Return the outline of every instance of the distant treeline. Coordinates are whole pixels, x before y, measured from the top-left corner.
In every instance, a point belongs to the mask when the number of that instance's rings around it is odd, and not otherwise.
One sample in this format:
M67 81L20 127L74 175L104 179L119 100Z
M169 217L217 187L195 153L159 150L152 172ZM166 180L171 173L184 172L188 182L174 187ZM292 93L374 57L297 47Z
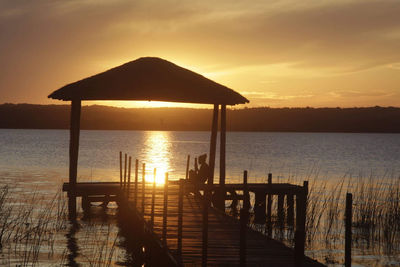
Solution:
M233 109L227 111L227 131L276 131L299 132L373 132L400 133L400 108L390 107L369 107L367 108L253 108ZM126 130L180 130L197 131L210 130L212 109L164 108L139 109L135 108L129 109L95 105L82 107L81 129ZM69 129L70 105L42 105L20 104L1 104L0 109L0 128L37 129Z

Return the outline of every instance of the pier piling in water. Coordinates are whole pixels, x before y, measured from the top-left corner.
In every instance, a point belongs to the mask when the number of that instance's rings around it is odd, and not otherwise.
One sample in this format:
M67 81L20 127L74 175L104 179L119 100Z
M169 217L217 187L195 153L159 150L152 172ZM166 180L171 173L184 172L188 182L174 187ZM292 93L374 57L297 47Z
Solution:
M255 218L254 217L254 222L260 224L264 224L266 221L266 195L265 191L259 190L260 191L255 191L254 214Z
M350 267L351 265L351 255L352 235L352 194L347 192L346 196L346 200L345 221L345 267Z
M165 173L164 193L164 201L163 212L163 216L162 235L162 240L164 245L166 246L167 242L167 221L168 203L168 173Z
M306 213L307 207L306 207L308 191L308 181L303 181L303 187L302 192L296 195L296 219L295 242L295 258L296 266L303 266L304 262L305 241L306 231L305 233Z
M185 179L187 180L189 177L189 171L190 159L190 155L188 155L187 158L186 170L186 174Z
M205 184L204 186L203 201L202 200L203 211L202 218L203 216L202 223L202 265L203 267L207 266L208 248L208 211L210 204L209 196L210 198L209 189L209 184Z
M179 188L178 207L178 224L177 243L177 251L178 255L182 255L182 245L183 217L183 202L184 190L184 186L185 180L181 179L179 181Z
M122 151L119 152L120 168L120 186L122 187L123 174L122 167Z
M156 168L154 168L154 177L152 190L152 194L151 209L151 216L150 221L151 229L153 229L154 225L154 218L155 202L156 186Z
M244 171L243 178L243 207L240 212L240 266L246 266L246 253L247 243L246 230L248 221L249 205L248 206L249 201L248 197L247 178L247 171Z
M267 195L267 223L266 221L267 235L270 237L272 237L272 195L273 194L269 193ZM268 186L270 192L272 189L272 175L270 172L268 175Z
M134 204L135 208L137 207L138 193L138 168L139 162L137 158L135 161L135 177L134 194Z
M293 194L288 194L287 197L287 224L290 226L294 226L294 198Z
M129 161L128 168L128 178L126 190L127 196L129 199L129 192L131 180L131 159L132 159L130 155L129 158L128 163Z
M144 162L142 165L142 213L144 217L145 211L145 191L146 187L145 172L145 166L146 166Z
M278 195L278 203L277 208L278 220L278 224L281 229L284 225L284 219L285 215L284 210L284 203L285 195L281 193L281 194Z
M76 220L76 200L77 194L76 190L77 180L77 173L78 159L79 149L80 127L81 101L81 100L77 99L73 99L71 102L70 127L70 133L69 156L69 182L70 186L68 194L68 203L69 219L73 221Z
M127 172L127 155L125 152L124 157L124 173L123 182L123 186L124 188L126 184Z

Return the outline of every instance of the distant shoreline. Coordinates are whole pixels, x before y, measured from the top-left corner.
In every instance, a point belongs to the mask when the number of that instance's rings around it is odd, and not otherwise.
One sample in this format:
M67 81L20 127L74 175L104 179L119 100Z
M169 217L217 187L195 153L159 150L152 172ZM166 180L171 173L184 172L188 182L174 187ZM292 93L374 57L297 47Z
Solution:
M400 133L400 107L367 107L365 108L253 108L233 109L227 111L227 130L234 132L287 132L312 133ZM168 108L122 108L94 105L94 106L82 106L81 129L86 130L123 130L192 131L210 131L212 109ZM4 104L0 104L0 129L69 129L69 117L70 107L65 105Z

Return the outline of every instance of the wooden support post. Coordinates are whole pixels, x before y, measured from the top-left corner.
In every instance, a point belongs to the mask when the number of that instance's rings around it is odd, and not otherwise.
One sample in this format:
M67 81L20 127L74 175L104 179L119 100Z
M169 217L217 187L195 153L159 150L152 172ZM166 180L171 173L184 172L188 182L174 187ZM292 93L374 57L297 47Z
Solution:
M244 199L243 206L246 212L249 212L250 206L250 202L248 186L248 181L247 176L248 178L248 174L247 170L244 171L243 182L243 191Z
M221 105L221 118L220 139L220 178L219 183L221 186L225 185L226 173L226 105L222 104L224 105Z
M225 207L226 191L225 187L226 171L226 105L221 105L221 117L220 140L220 170L219 181L220 187L218 190L214 190L214 194L212 199L214 207L224 212L225 212Z
M347 192L346 196L346 200L345 221L345 267L350 267L351 265L351 255L352 235L352 194Z
M155 202L156 186L156 168L154 168L154 176L152 192L151 210L151 220L150 218L151 229L153 229L154 225L154 216Z
M288 194L287 197L287 223L289 226L293 226L294 224L294 198L293 194Z
M135 178L134 195L134 204L135 208L137 208L138 192L138 167L139 163L138 159L136 159L135 164Z
M281 228L284 226L284 219L285 215L284 210L284 201L285 195L283 194L279 194L278 197L277 213L278 215L278 223Z
M167 218L168 200L168 173L165 173L164 193L164 197L163 216L163 220L162 237L162 241L165 247L167 246Z
M304 181L303 186L303 190L296 195L296 220L295 243L295 262L296 266L303 266L304 262L304 258L305 244L306 233L305 229L307 204L308 186L308 181Z
M266 223L266 193L263 191L256 191L255 194L254 212L255 218L254 217L254 222L258 224L262 224Z
M210 198L209 200L210 195L209 188L210 184L206 184L204 188L203 203L203 216L202 237L202 266L205 267L207 266L208 250L208 211L210 204Z
M126 190L127 198L129 198L129 192L131 180L131 156L129 156L128 173L128 179L127 186Z
M187 180L189 177L189 171L190 159L190 155L188 155L187 158L186 173L185 179Z
M77 171L79 148L80 122L81 104L81 99L75 99L71 101L70 127L70 135L69 158L69 184L68 201L69 219L75 222L76 218L76 191L77 175Z
M246 203L249 203L248 195L247 178L247 171L244 171L243 182L243 207L240 212L240 266L246 266L246 254L247 242L246 231L248 219L249 208L250 208L248 204Z
M182 255L182 238L183 218L183 204L184 190L184 186L185 180L181 179L180 178L179 185L179 190L178 209L178 225L177 244L177 249L178 255Z
M123 178L122 171L122 151L119 152L120 166L120 186L122 189L122 178L123 180L122 176Z
M210 174L208 182L209 185L212 185L214 181L215 158L216 154L217 133L218 129L218 113L219 105L214 103L214 107L212 121L212 129L211 134L210 149L209 166L210 170Z
M126 185L127 171L127 155L125 152L124 159L124 173L123 186L125 189Z
M267 195L267 233L269 237L272 237L272 194L269 192ZM271 191L272 181L272 175L270 172L268 175L268 179L269 191Z
M145 191L146 187L145 174L145 163L143 163L142 166L142 215L144 219L145 213Z

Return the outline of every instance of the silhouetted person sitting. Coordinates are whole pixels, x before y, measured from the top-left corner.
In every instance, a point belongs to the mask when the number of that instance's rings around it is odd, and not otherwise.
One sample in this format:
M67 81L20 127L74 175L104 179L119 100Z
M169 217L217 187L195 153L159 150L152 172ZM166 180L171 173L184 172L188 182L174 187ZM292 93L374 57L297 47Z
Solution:
M205 154L202 155L198 157L199 160L200 168L198 171L197 176L197 182L203 184L207 181L210 175L210 170L209 166L206 162L207 155Z
M204 154L200 156L199 155L198 161L200 165L199 169L197 163L197 158L195 161L195 167L194 171L193 169L189 171L189 180L195 185L201 185L205 183L208 179L210 175L210 169L206 161L207 156L208 155ZM199 194L198 190L194 190L197 196Z

